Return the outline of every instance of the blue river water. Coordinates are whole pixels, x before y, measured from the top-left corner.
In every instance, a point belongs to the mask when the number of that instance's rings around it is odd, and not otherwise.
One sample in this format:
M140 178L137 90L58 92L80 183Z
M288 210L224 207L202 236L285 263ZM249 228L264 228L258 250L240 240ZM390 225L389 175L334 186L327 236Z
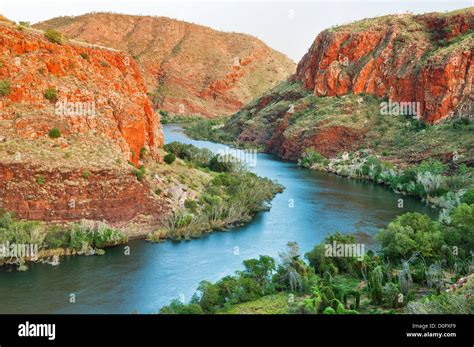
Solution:
M217 232L196 240L153 244L140 240L129 242L130 255L125 255L123 246L107 249L104 256L79 256L63 258L59 266L32 264L28 272L0 271L0 313L154 313L175 298L190 299L201 280L215 281L242 268L242 260L265 255L277 257L289 241L297 241L302 253L309 251L328 234L337 231L348 233L359 231L372 235L397 215L409 211L415 211L433 214L432 210L415 199L404 197L404 209L398 208L397 203L400 196L381 186L299 168L293 163L282 161L269 154L257 154L256 166L249 168L256 174L274 179L286 187L273 201L271 210L257 215L250 223L226 232ZM179 141L215 151L224 150L226 146L205 141L197 141L187 138L183 133L179 125L165 125L165 142ZM73 296L76 302L70 302Z

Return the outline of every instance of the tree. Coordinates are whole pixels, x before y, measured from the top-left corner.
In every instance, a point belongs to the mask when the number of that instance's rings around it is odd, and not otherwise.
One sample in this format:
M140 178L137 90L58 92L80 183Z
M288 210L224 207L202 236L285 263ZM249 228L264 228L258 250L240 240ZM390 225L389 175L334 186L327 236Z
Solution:
M451 222L449 226L444 226L443 231L444 239L447 245L451 246L461 258L466 258L470 256L470 252L474 249L474 204L469 205L465 204L461 204L450 212Z
M471 187L462 195L461 202L466 204L470 205L474 204L474 187Z
M245 270L241 272L241 276L248 277L254 279L260 286L262 295L266 294L273 288L270 288L272 283L272 276L276 268L275 260L269 256L260 256L259 259L250 259L243 262Z
M209 163L209 167L212 171L219 172L232 172L236 171L238 165L237 164L237 159L229 155L216 155L211 158L211 159Z
M383 272L381 266L376 266L369 274L368 286L369 294L371 301L375 304L381 304L383 300Z
M177 299L175 299L167 306L165 306L160 309L160 313L163 314L201 314L203 313L202 309L198 304L192 303L186 305Z
M309 276L306 265L300 258L299 251L299 247L296 242L288 242L288 251L280 253L281 264L279 265L276 276L279 282L282 283L284 289L288 289L293 292L297 292L302 293L305 288L305 284L308 282Z
M397 217L393 221L389 223L386 229L382 229L376 234L375 238L381 242L381 250L383 255L387 258L391 260L399 261L403 259L408 259L413 255L418 253L426 260L437 260L441 255L441 249L444 243L442 234L438 223L432 221L428 216L418 213L407 213Z
M309 261L310 265L314 267L316 273L321 274L328 272L332 274L341 273L352 273L357 267L358 259L355 257L339 257L332 254L328 255L326 251L329 246L331 249L334 244L339 245L351 245L355 244L355 237L352 235L345 235L338 232L326 237L323 243L314 247L313 250L305 254L305 258Z
M61 33L57 31L50 29L49 29L44 32L44 35L50 42L58 44L62 44L63 42L63 37Z
M211 283L207 281L201 281L197 289L199 294L195 295L191 301L193 303L198 303L204 312L211 313L215 312L217 308L224 304L224 300L220 293L218 286Z

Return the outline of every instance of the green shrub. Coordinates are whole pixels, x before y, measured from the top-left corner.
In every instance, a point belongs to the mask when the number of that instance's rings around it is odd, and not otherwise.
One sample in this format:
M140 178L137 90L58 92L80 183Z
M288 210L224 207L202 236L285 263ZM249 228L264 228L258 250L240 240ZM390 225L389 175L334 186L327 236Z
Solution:
M470 205L474 204L474 187L471 187L464 193L461 199L461 202L466 204Z
M135 175L138 181L142 181L145 175L145 168L142 166L141 166L137 169L133 169L131 170L131 174Z
M69 233L70 239L69 247L81 252L86 252L94 249L112 246L125 243L127 241L127 237L123 233L104 224L100 224L96 226L92 224L83 224L82 222L79 224L73 224Z
M50 42L58 44L62 44L63 42L63 35L59 32L52 29L49 29L44 32L44 34L45 38L49 40Z
M329 161L327 159L312 148L306 148L305 152L303 153L301 157L298 161L298 165L308 168L312 168L313 166L317 166L324 167L327 165Z
M140 159L144 159L144 157L146 153L146 149L147 148L144 147L140 148Z
M47 248L53 249L58 248L66 248L69 246L70 242L70 236L69 232L62 227L60 226L52 226L48 231L48 233L47 233L44 241Z
M201 149L191 144L185 144L178 142L172 142L164 146L164 150L175 155L177 157L181 159L192 163L198 166L203 167L208 167L210 161L214 154L208 149Z
M383 300L383 292L384 278L383 271L381 266L376 266L373 270L369 272L368 281L369 296L370 296L372 303L377 304L381 304Z
M176 159L176 156L172 153L168 153L168 154L164 156L164 160L167 164L171 165Z
M83 52L81 54L80 52L80 56L85 60L88 60L88 54L84 52Z
M327 272L331 274L342 273L353 273L356 269L358 261L357 257L339 257L334 254L327 254L326 251L327 247L332 248L333 245L355 244L356 241L354 236L350 235L346 235L339 233L329 235L325 238L323 243L317 245L309 252L305 254L306 259L308 259L309 263L313 266L316 273L321 275Z
M233 157L230 155L220 155L218 154L211 158L209 162L209 169L213 171L222 173L227 172L233 172L237 171L238 166L239 167L237 159Z
M222 143L234 143L234 139L233 135L228 132L223 130L222 127L224 119L201 119L194 117L193 118L189 117L188 122L190 121L193 123L187 124L184 128L185 134L191 138L201 140L205 140Z
M444 164L438 160L431 159L427 161L422 161L420 165L418 166L417 171L422 173L427 172L429 172L436 175L440 175L446 172L448 168L449 167L445 164Z
M52 129L48 132L48 136L51 138L57 138L61 137L61 133L59 129L58 128L54 128Z
M386 306L390 308L397 308L403 305L403 302L400 303L400 290L398 285L392 282L390 282L385 284L383 288L383 301Z
M453 121L452 123L452 127L455 129L461 129L465 126L469 125L472 122L468 119L470 118L466 118L462 117L464 118L459 118Z
M161 196L162 190L161 188L156 188L154 192L155 192L155 194L159 196L160 194Z
M58 99L58 93L56 89L52 88L47 88L44 93L44 97L48 100L53 103L56 103Z
M336 311L331 307L329 306L325 308L323 312L323 314L336 314Z
M9 94L11 91L11 82L8 80L5 79L0 81L0 94L1 96L5 96Z
M46 184L45 183L45 177L42 175L38 175L40 176L37 176L36 180L37 184L42 185Z
M186 208L192 212L194 212L196 211L198 207L198 203L195 200L187 199L184 204L185 208Z

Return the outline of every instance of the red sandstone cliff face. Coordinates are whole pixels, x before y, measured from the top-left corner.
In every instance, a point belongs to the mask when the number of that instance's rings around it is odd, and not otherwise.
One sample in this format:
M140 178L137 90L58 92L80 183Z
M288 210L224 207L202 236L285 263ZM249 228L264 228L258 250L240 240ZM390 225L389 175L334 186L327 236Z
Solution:
M440 14L389 16L363 21L322 32L318 36L308 52L299 63L295 79L302 81L305 88L313 90L314 94L320 96L337 96L352 93L356 94L367 93L382 97L387 96L391 101L402 102L420 102L419 116L432 124L451 115L461 108L468 108L473 100L474 57L474 9L468 9L444 15Z
M399 147L400 138L394 138L395 132L409 132L406 122L410 123L412 115L382 114L382 105L388 101L415 104L418 117L429 123L437 123L447 118L459 116L472 117L474 66L474 8L443 14L388 16L360 21L320 33L307 53L298 64L297 73L286 82L272 89L258 100L247 105L227 122L222 130L234 136L237 143L252 143L285 159L297 160L306 148L312 148L326 157L333 157L345 151L354 151L361 148L372 149L377 144L379 152L390 152ZM396 156L407 162L426 159L435 151L441 157L450 157L453 150L468 152L472 146L472 141L450 148L449 138L442 145L421 136L411 138L411 148ZM430 148L423 148L428 143L436 143ZM466 159L473 156L466 154Z
M175 114L213 116L230 115L259 95L286 78L295 71L295 64L284 55L271 49L258 39L245 34L219 32L206 27L162 17L122 15L107 13L94 13L75 17L60 17L36 24L37 28L58 30L68 37L129 52L138 62L155 107Z
M14 212L21 218L55 221L71 221L85 218L112 222L127 221L141 215L147 215L157 223L166 208L162 202L156 200L146 182L141 182L130 173L131 167L126 161L139 164L140 152L145 147L147 155L155 160L160 160L159 151L163 143L163 135L159 118L153 109L137 64L127 53L68 40L61 44L49 42L39 30L18 27L3 20L0 24L0 81L2 88L0 95L0 208ZM55 139L49 137L47 132L57 127L62 135Z
M15 135L30 139L42 137L53 127L58 127L65 136L82 134L93 132L98 136L109 138L133 163L138 163L140 149L145 146L154 152L164 143L158 116L154 112L146 94L146 89L136 63L128 54L108 49L97 48L78 43L61 45L50 42L41 34L28 29L21 31L10 25L0 25L0 79L10 83L10 92L1 98L0 111L0 120L5 123L9 122ZM56 102L47 99L44 95L47 89L56 89L58 102L67 105L81 104L89 107L94 112L70 115L58 109Z
M76 221L81 219L104 220L113 223L130 220L140 214L151 215L158 219L165 209L156 203L146 182L141 182L131 175L124 175L112 170L95 170L88 173L87 177L83 176L84 171L80 169L50 170L41 166L18 163L4 164L0 162L0 195L3 201L1 207L8 211L14 211L17 217L32 220L55 221ZM38 185L37 178L44 177L44 183Z

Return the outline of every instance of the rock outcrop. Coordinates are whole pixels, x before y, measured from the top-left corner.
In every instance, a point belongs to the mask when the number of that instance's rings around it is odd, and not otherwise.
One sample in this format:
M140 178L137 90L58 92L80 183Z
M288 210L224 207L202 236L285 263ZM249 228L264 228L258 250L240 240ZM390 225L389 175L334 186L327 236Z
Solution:
M392 159L410 162L422 160L434 155L444 158L451 158L453 151L465 153L464 159L473 157L468 152L473 145L466 132L460 131L458 138L444 127L445 134L449 139L428 139L420 130L428 124L435 124L460 118L473 119L474 39L474 8L444 14L434 13L422 15L396 15L364 20L321 32L298 65L296 74L283 83L263 95L260 99L248 104L228 121L222 130L232 135L238 144L252 143L285 159L297 160L305 149L310 147L327 157L333 157L342 152L366 148L388 154L398 148ZM467 138L468 142L459 142L460 137ZM441 131L433 136L443 136Z
M161 216L165 209L155 202L150 188L146 182L139 181L133 176L106 169L89 171L86 176L82 169L57 169L49 170L41 166L19 163L4 164L0 162L0 195L2 199L2 208L8 211L14 211L17 217L22 219L65 222L83 219L98 220L105 220L110 223L114 223L131 220L139 214ZM40 176L42 181L37 181Z
M163 136L158 116L153 112L151 104L146 95L146 89L136 62L126 53L104 48L99 48L80 43L57 44L49 41L40 33L24 28L19 29L11 25L0 25L0 50L1 58L0 79L9 85L9 92L1 98L0 115L3 124L9 123L14 133L24 138L32 139L44 136L51 128L56 127L66 136L92 132L114 142L132 162L137 163L141 147L147 147L153 152L163 144Z
M176 114L188 115L219 116L232 114L254 98L286 78L295 71L295 64L284 55L271 49L259 40L249 35L221 32L202 26L162 17L124 15L107 13L93 13L75 17L60 17L36 24L36 28L58 30L68 37L129 52L136 60L141 69L155 107Z
M84 218L105 220L113 222L130 220L141 214L149 214L158 219L162 215L164 207L156 200L145 182L140 182L131 172L132 167L127 162L137 165L144 152L155 160L160 160L160 149L163 143L163 134L159 118L153 110L140 70L133 58L127 53L74 41L51 37L47 39L44 33L38 30L24 27L5 21L0 21L0 208L14 212L21 218L46 220L70 221Z
M382 97L387 97L393 102L419 103L418 116L431 123L435 123L454 114L457 110L469 108L473 100L474 56L474 10L469 9L447 14L406 15L388 16L367 20L325 31L319 34L308 52L298 64L296 79L302 81L305 88L312 90L317 96L337 96L349 94L372 94Z

